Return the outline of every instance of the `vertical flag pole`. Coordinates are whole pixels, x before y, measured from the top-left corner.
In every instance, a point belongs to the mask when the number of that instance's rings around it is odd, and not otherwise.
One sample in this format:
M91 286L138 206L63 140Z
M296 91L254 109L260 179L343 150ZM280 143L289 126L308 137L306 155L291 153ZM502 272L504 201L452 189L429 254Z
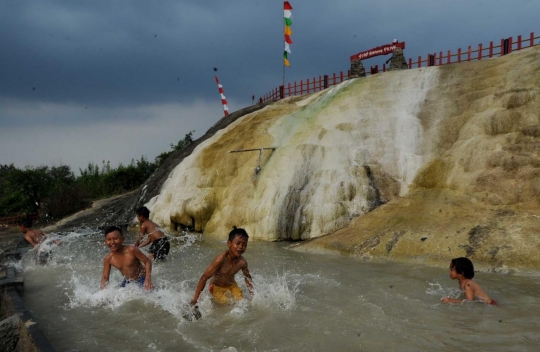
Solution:
M289 2L290 1L284 1L284 36L285 44L283 56L284 60L283 71L283 87L285 84L285 66L289 67L290 63L288 60L288 56L291 52L289 44L292 44L290 37L292 34L291 28L292 23L291 18L292 18L292 14L291 10L293 9Z
M217 76L215 76L215 80L217 84L219 92L221 97L221 101L223 106L224 114L225 116L229 115L228 109L227 105L228 103L224 95L224 93L222 85L220 84Z

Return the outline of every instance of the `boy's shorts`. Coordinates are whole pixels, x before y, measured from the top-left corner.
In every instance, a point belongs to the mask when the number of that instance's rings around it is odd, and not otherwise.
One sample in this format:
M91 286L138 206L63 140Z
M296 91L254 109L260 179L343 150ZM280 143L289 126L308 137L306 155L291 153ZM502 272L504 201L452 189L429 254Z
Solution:
M238 286L236 282L231 285L232 286L226 287L222 287L214 285L215 284L210 284L209 290L215 302L222 304L233 303L235 301L242 300L243 296L242 290Z
M162 237L153 242L148 251L154 256L154 259L165 259L167 256L169 252L170 248L170 243L167 237Z
M125 287L127 284L134 283L138 284L139 287L143 287L144 285L145 279L145 275L144 275L139 278L135 280L131 280L126 278L121 282L120 287Z

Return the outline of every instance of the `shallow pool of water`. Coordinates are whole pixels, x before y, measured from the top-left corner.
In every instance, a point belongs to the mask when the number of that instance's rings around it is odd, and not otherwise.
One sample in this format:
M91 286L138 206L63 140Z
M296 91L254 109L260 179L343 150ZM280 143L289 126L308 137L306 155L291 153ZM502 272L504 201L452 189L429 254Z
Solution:
M146 292L136 287L117 288L122 276L114 267L108 289L99 291L104 256L108 252L101 234L88 230L65 235L60 246L54 248L54 257L45 266L35 265L32 251L16 266L25 274L25 293L23 300L57 351L76 349L83 351L385 351L393 350L406 351L536 351L540 343L540 286L538 278L486 273L477 273L475 279L500 304L496 307L474 302L444 306L440 301L441 296L458 294L458 283L449 278L448 271L419 265L396 263L368 263L349 258L300 253L287 249L287 244L251 241L245 254L256 288L253 300L246 300L233 306L213 306L206 289L200 300L200 308L203 318L193 322L183 318L200 276L217 254L227 248L225 242L207 242L196 236L174 237L169 259L154 266L153 274L154 292ZM247 296L247 291L240 271L236 279ZM126 235L126 243L134 243L135 235Z

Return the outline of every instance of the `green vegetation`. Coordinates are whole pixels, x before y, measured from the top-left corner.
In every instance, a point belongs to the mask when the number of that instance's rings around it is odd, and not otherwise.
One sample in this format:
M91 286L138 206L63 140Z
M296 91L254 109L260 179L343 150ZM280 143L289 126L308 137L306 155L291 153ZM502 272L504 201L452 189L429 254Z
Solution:
M193 142L192 136L194 131L191 131L175 145L171 144L171 150L160 154L153 163L143 157L139 160L132 159L131 163L125 167L122 163L116 168L112 168L109 161L103 161L101 166L90 162L85 170L79 168L80 176L75 176L68 165L50 167L48 166L32 167L28 166L22 170L10 165L0 165L0 217L39 211L42 217L46 217L50 220L56 220L80 210L90 205L93 200L120 194L136 189L147 180L150 175L172 154L185 148Z

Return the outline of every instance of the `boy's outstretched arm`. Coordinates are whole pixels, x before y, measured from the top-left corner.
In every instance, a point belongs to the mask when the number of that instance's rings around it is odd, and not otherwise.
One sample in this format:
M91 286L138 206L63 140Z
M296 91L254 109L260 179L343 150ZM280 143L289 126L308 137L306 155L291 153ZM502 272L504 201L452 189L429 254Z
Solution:
M143 253L136 247L132 247L133 253L133 255L145 265L145 279L143 287L148 290L150 290L154 289L154 287L151 281L151 279L152 261Z
M142 243L139 244L138 247L144 247L146 246L153 241L153 235L149 235L151 236L148 236L147 240ZM138 243L140 239L136 241L138 242L136 243Z
M141 246L140 245L140 241L141 241L143 237L146 232L146 227L143 223L140 228L140 233L134 245L137 247Z
M254 291L253 282L251 275L250 275L247 263L246 261L246 264L242 269L243 274L245 278L245 282L247 287L248 287L249 292L251 295L252 296L254 295Z
M212 263L208 267L199 280L194 296L191 302L192 306L193 305L197 304L198 299L202 291L204 290L207 280L213 277L222 264L225 259L226 251L216 257Z
M104 264L102 277L100 286L100 290L103 290L108 283L109 279L111 266L110 261L110 255L106 255L104 259Z

